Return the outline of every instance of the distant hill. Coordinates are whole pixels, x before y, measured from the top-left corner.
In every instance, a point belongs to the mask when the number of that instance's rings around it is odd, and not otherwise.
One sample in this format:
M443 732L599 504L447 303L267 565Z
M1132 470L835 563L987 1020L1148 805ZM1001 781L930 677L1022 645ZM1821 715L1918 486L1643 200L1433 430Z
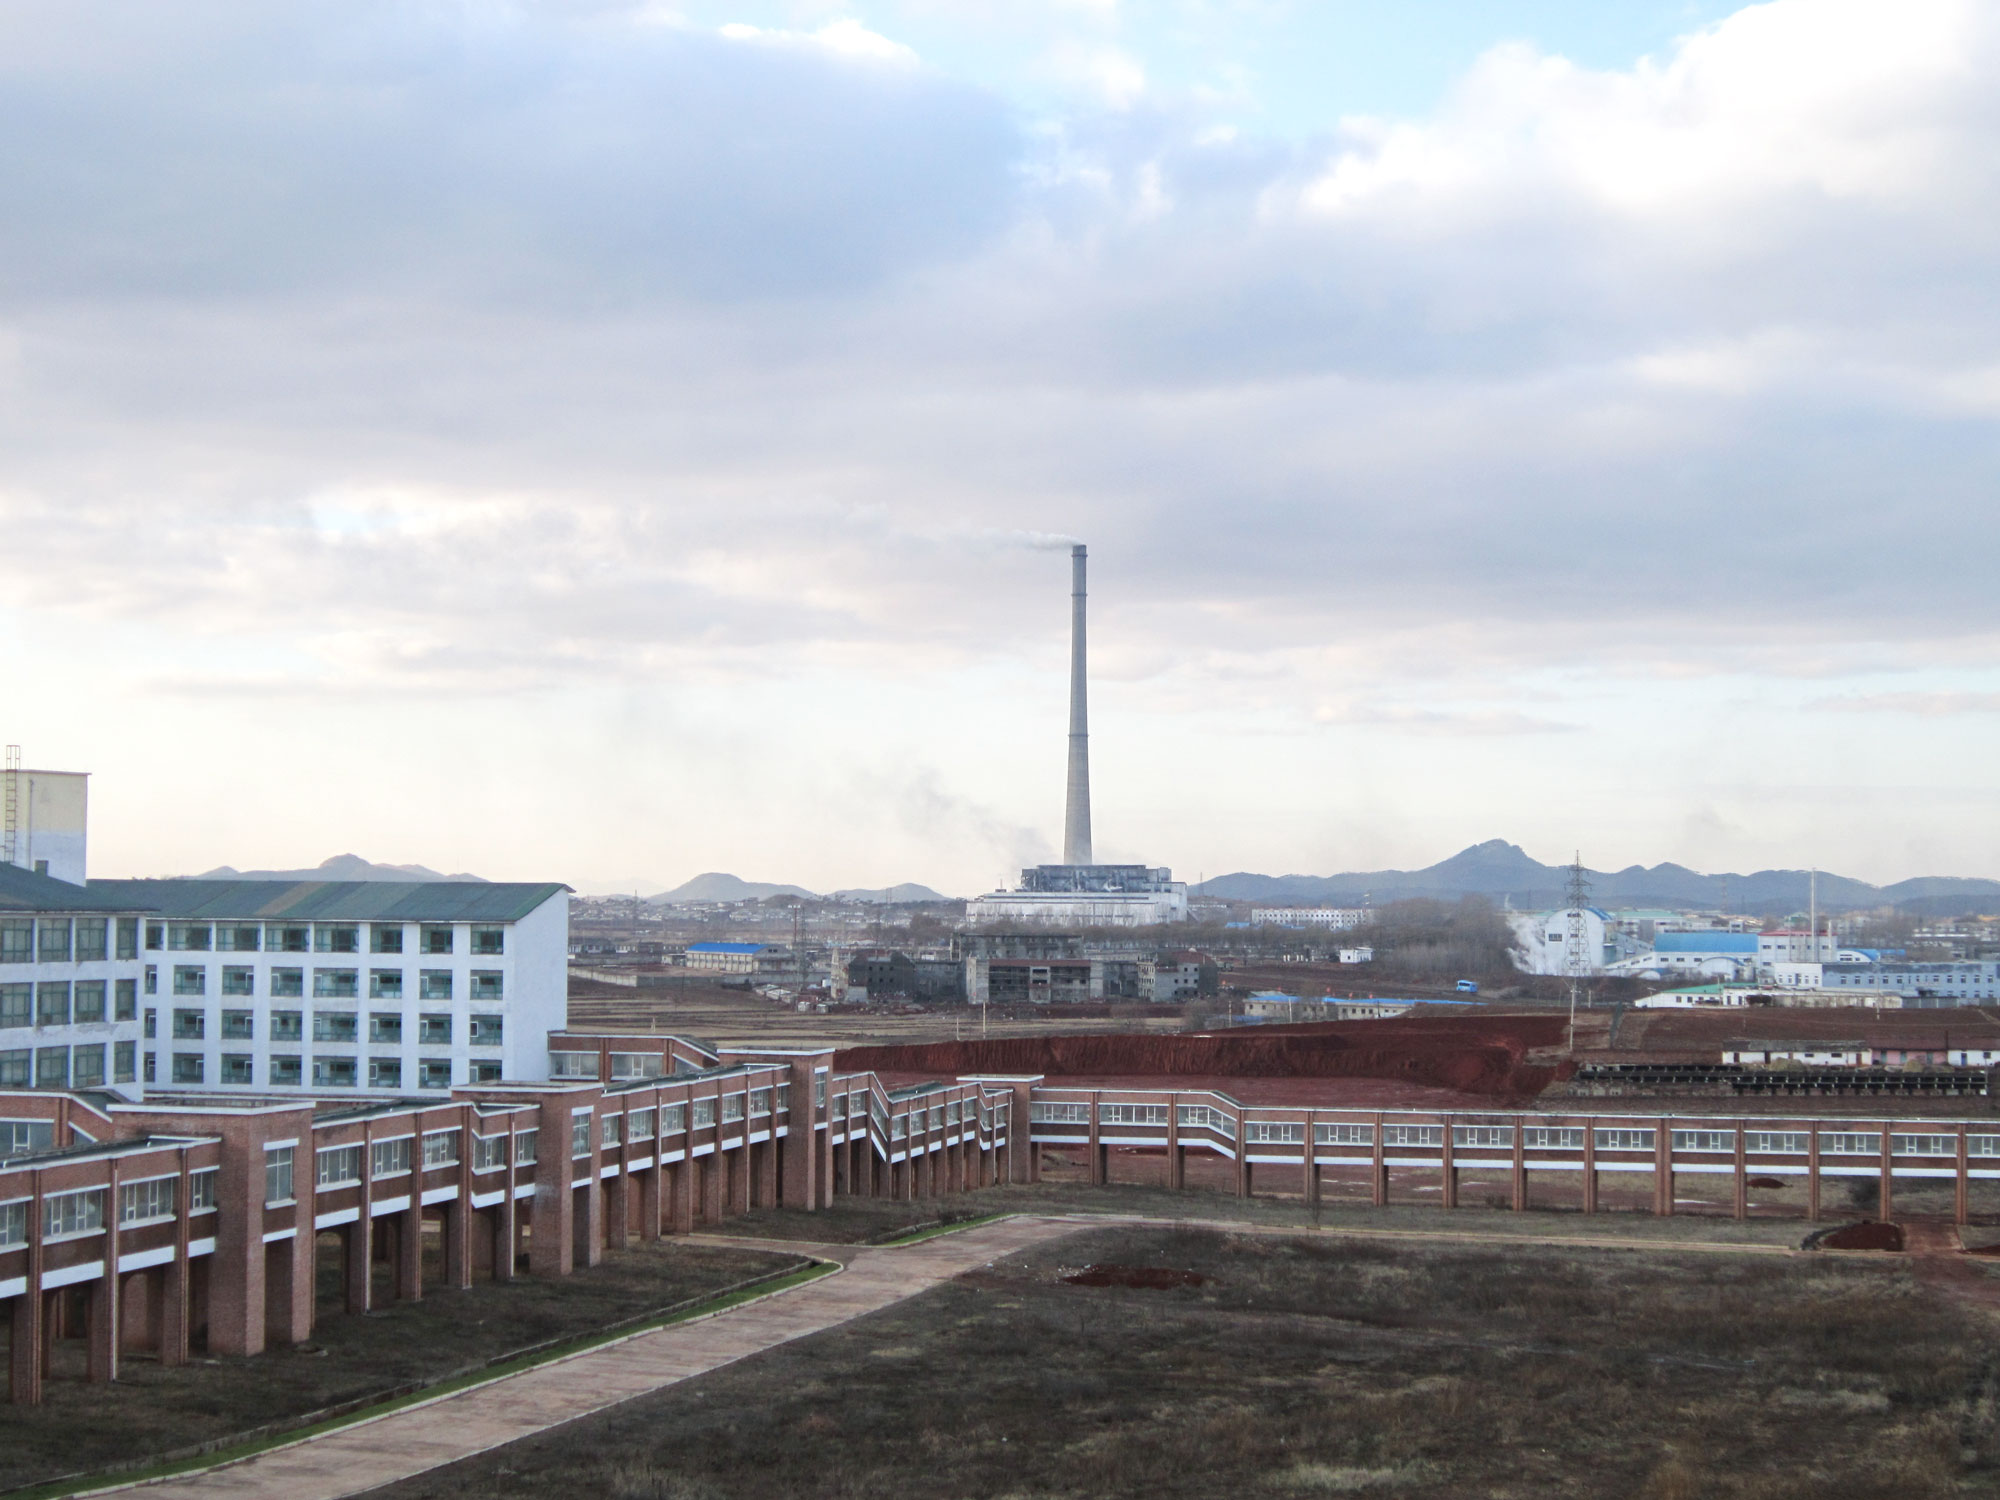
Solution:
M922 884L906 882L898 885L876 889L854 888L838 890L830 893L835 900L890 904L946 901L950 899Z
M697 876L672 890L647 898L647 904L665 905L706 902L723 903L765 898L776 895L793 895L810 898L816 894L796 885L746 881L728 873L708 872Z
M329 857L315 868L289 870L239 870L224 865L190 878L216 880L441 882L468 882L487 883L484 878L467 873L443 874L421 865L375 864L352 853Z
M1496 838L1470 847L1433 866L1413 871L1390 870L1321 876L1238 873L1218 877L1193 888L1197 895L1278 905L1359 904L1364 896L1376 903L1413 897L1451 898L1478 893L1528 909L1561 905L1568 881L1567 867L1543 865L1512 844ZM1756 913L1803 911L1809 899L1810 871L1768 870L1747 874L1705 874L1665 862L1650 868L1636 865L1614 872L1586 870L1592 902L1597 905L1686 907ZM1828 912L1898 905L1921 915L1942 916L2000 910L2000 881L1951 877L1917 877L1883 887L1822 871L1817 878L1818 905Z

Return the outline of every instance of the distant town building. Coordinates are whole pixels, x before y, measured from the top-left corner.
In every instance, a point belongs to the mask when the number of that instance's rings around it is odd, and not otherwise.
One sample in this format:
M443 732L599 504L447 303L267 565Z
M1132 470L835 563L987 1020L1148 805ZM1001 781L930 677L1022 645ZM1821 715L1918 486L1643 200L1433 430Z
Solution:
M1372 946L1360 945L1361 946L1344 947L1337 949L1337 961L1344 965L1353 965L1371 963L1374 957Z
M747 942L698 942L687 945L685 953L686 967L692 970L735 975L766 975L787 972L795 967L790 950L782 945Z
M1019 889L987 893L967 903L967 921L974 925L1032 924L1055 928L1131 927L1186 921L1188 915L1187 884L1173 880L1171 869L1138 865L1045 865L1023 870Z
M1251 919L1253 925L1285 926L1340 931L1350 930L1366 925L1372 915L1367 909L1270 907L1252 908Z

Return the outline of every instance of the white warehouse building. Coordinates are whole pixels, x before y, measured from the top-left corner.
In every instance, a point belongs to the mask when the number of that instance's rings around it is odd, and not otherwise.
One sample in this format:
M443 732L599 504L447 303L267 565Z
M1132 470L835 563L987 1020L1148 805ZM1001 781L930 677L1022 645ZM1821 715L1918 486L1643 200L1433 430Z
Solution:
M260 1092L428 1092L471 1083L540 1079L546 1073L547 1035L567 1024L567 886L473 882L317 882L175 879L91 881L89 896L147 910L141 945L142 1083L155 1089L254 1089Z
M1516 940L1515 965L1526 973L1541 975L1568 974L1568 946L1571 909L1541 913L1510 913L1508 918ZM1606 912L1595 907L1582 909L1584 961L1588 972L1599 973L1616 958L1615 945L1608 945L1608 938L1615 934L1615 927Z

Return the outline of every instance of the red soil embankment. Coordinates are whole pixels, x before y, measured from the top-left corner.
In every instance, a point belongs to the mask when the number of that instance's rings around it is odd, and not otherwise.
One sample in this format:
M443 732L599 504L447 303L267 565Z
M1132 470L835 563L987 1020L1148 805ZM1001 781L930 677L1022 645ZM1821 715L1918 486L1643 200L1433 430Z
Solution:
M1562 1045L1566 1022L1556 1016L1485 1016L1476 1018L1403 1019L1269 1028L1216 1034L1064 1036L853 1048L837 1053L837 1068L939 1076L975 1074L1066 1076L1344 1077L1397 1080L1487 1097L1530 1098L1573 1070L1573 1064L1530 1064L1524 1061L1528 1050Z

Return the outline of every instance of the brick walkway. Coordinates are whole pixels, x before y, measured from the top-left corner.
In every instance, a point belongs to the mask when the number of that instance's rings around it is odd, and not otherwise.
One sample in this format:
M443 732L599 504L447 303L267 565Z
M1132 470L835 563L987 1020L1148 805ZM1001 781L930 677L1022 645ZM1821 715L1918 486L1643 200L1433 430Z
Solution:
M1021 1217L984 1225L897 1249L739 1241L759 1249L792 1248L842 1263L841 1271L707 1318L669 1326L215 1469L145 1485L147 1500L338 1500L463 1459L892 1305L942 1281L1043 1241L1075 1233L1082 1225ZM704 1242L729 1242L725 1236L703 1236Z

